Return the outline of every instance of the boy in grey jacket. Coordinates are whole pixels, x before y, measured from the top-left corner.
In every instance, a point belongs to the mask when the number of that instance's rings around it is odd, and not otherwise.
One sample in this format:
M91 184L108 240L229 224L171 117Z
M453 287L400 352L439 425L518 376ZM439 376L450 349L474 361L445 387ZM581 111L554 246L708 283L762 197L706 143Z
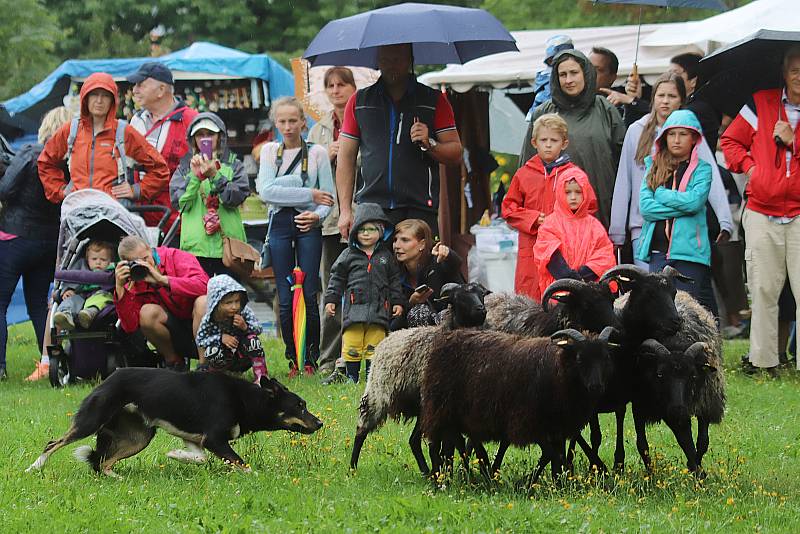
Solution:
M343 302L342 319L343 324L342 347L342 356L345 362L347 376L354 382L358 382L362 358L366 363L367 374L375 347L386 335L390 319L402 315L404 298L401 287L401 271L387 242L391 234L390 224L379 205L371 203L357 205L355 220L350 234L348 248L343 251L331 268L331 276L324 300L326 314L333 315L337 306Z

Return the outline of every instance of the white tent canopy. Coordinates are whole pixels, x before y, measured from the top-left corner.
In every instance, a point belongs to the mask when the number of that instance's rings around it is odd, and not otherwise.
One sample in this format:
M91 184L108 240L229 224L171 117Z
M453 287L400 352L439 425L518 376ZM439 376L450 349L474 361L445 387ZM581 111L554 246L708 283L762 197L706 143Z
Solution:
M642 39L643 50L661 49L663 47L695 46L705 54L725 45L742 39L760 29L796 31L800 29L800 0L756 0L739 8L702 20L669 25L652 32Z
M624 78L631 70L636 53L637 24L624 26L556 29L512 32L520 52L506 52L477 59L462 65L450 65L443 70L424 74L418 78L421 82L433 87L445 85L458 92L465 92L475 86L502 88L514 85L533 82L536 72L544 68L545 42L552 35L565 34L571 37L576 49L588 53L593 46L601 46L611 49L619 59L619 77ZM679 44L674 46L640 48L638 58L639 74L659 75L668 69L670 57L686 51L700 52L696 46ZM665 24L646 24L641 27L641 40L655 32L683 26L684 22Z

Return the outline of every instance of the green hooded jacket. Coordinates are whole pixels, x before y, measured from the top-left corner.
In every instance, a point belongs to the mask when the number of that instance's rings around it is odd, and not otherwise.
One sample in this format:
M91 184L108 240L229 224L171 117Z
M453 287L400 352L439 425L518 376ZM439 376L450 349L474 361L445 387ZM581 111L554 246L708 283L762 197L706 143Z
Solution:
M569 144L566 150L572 162L586 172L597 197L598 203L597 217L607 229L610 221L611 202L621 150L626 130L624 123L617 110L604 96L596 94L596 71L585 55L577 50L564 50L555 56L552 66L551 77L552 98L535 109L522 148L519 164L521 168L536 152L531 143L533 124L536 119L545 113L557 113L564 118L568 125ZM558 66L564 61L570 59L576 61L583 70L585 85L584 91L574 98L567 95L562 91L559 83Z
M174 208L181 211L181 230L180 249L204 258L222 258L223 254L222 240L223 235L244 241L246 238L239 207L250 194L249 182L243 165L228 148L226 130L223 122L215 113L199 113L189 126L187 136L196 123L204 119L210 119L220 128L219 141L216 156L222 165L213 179L199 180L190 169L191 157L199 151L189 136L190 151L185 155L170 182L170 196ZM221 230L211 235L206 234L203 217L207 213L206 200L213 193L219 196L219 206L217 210L220 220Z

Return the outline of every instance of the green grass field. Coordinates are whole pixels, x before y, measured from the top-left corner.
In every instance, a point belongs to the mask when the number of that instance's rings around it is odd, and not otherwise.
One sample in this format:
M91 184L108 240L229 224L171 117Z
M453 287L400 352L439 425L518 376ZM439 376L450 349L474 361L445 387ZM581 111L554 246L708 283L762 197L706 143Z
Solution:
M369 532L555 532L797 532L800 521L800 416L797 408L800 385L797 372L785 371L779 380L756 379L740 375L735 364L748 347L743 341L726 344L729 409L722 425L711 427L711 449L704 461L709 476L701 482L685 471L684 459L670 432L660 425L648 432L657 469L648 477L637 454L630 413L625 433L627 457L625 472L598 481L588 474L585 459L580 455L574 478L555 488L547 475L530 496L516 489L516 483L533 467L539 455L536 448L509 451L500 481L489 484L458 469L453 477L433 483L421 477L406 443L411 427L391 422L367 440L357 473L347 468L362 385L319 386L317 377L288 380L279 342L268 343L270 372L307 400L309 407L325 421L324 429L308 437L281 432L244 437L233 446L254 467L251 475L229 469L215 458L203 466L180 465L164 457L166 452L180 441L162 432L144 452L115 466L122 479L99 477L71 457L76 444L55 454L42 472L28 474L23 471L39 454L47 441L63 434L81 399L89 393L92 383L54 391L45 380L31 384L23 382L37 353L29 323L9 329L9 379L0 385L0 532ZM600 456L608 463L612 462L612 417L603 416L605 441Z

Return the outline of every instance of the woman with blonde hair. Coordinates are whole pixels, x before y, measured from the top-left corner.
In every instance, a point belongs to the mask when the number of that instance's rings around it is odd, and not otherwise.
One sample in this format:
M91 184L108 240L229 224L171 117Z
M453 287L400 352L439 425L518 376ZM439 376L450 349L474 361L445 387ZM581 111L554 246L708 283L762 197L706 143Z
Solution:
M286 358L290 361L290 376L294 376L301 370L293 363L296 359L293 337L292 295L290 279L294 267L298 266L306 274L303 290L306 306L307 343L304 371L308 376L315 372L319 351L320 321L317 299L322 245L321 226L333 204L333 183L330 162L326 149L319 145L310 145L301 137L306 124L303 105L294 97L284 97L273 102L270 115L284 142L268 142L261 148L260 165L256 186L261 199L269 205L268 244L279 297L280 320Z
M43 347L48 307L47 298L50 284L53 280L60 215L60 206L49 202L45 196L43 187L38 175L37 160L46 142L61 126L69 122L72 117L67 108L59 107L46 114L38 133L38 143L25 146L15 155L0 182L0 200L2 207L0 214L0 256L3 260L0 264L0 380L7 379L6 362L6 351L7 335L6 312L19 279L23 278L23 289L28 314L33 324L39 347ZM37 361L36 368L27 380L37 380L47 375L48 361Z

